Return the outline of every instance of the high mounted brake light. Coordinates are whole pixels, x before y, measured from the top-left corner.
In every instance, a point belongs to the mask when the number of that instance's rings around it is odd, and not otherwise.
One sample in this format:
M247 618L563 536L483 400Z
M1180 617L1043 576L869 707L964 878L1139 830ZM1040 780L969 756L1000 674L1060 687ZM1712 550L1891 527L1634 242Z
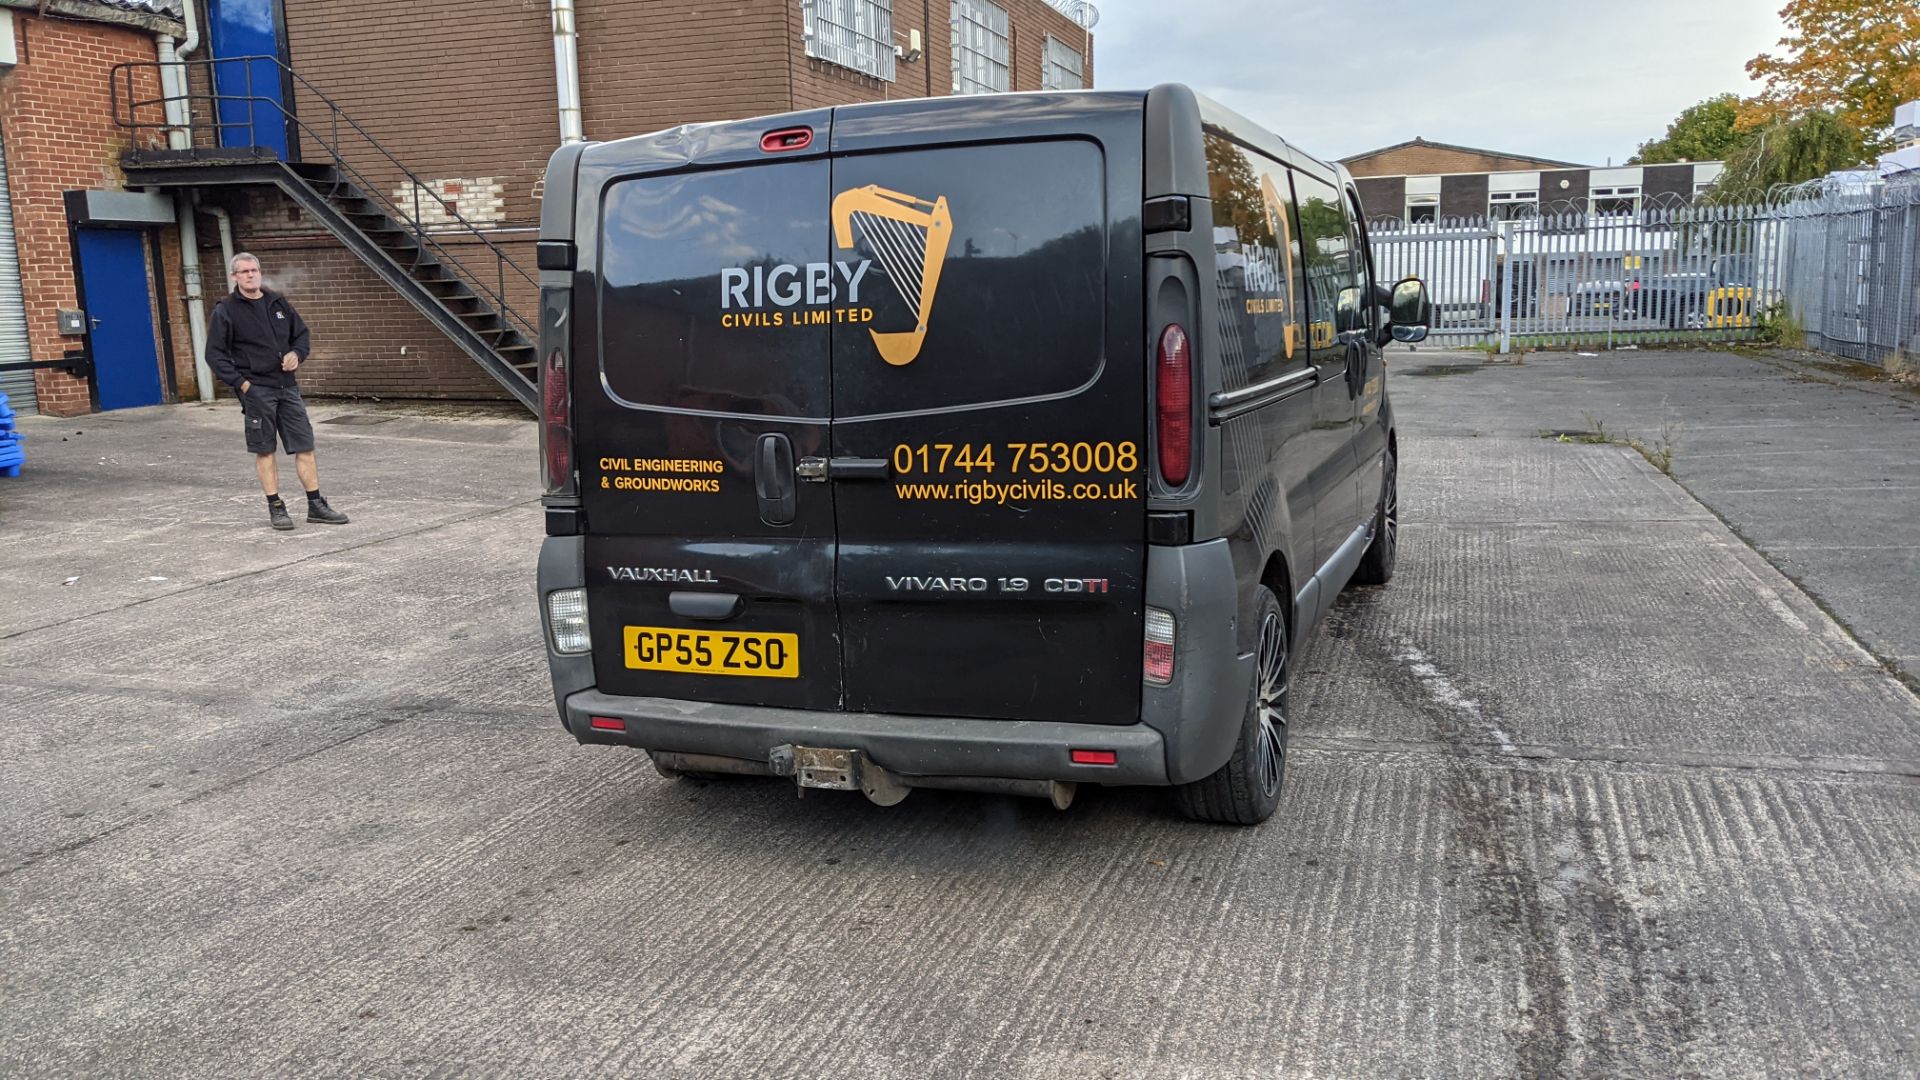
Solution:
M810 127L796 127L768 132L762 136L760 145L763 152L779 152L803 150L812 144L813 132Z

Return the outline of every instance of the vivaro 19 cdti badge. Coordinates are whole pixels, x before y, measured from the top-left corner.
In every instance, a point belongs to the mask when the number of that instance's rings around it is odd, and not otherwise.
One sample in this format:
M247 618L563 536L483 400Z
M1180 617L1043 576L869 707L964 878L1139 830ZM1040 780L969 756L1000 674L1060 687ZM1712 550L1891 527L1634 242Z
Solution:
M1376 285L1357 198L1349 176L1178 85L1148 90L903 100L694 127L558 150L547 171L539 253L546 527L538 580L557 708L578 741L643 747L665 775L760 773L894 803L919 786L1024 793L1066 804L1080 783L1173 786L1182 810L1202 819L1253 824L1274 812L1286 762L1292 658L1348 581L1386 582L1395 560L1397 445L1380 348L1425 337L1427 298L1419 281Z

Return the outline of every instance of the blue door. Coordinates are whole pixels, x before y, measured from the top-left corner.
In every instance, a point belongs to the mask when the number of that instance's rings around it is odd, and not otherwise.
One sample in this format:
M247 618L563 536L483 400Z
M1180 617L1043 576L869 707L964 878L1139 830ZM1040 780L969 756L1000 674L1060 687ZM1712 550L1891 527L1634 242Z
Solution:
M138 230L78 229L81 282L89 324L100 407L104 410L154 405L163 402L162 383L151 306L144 234Z
M288 130L280 57L277 0L208 0L210 46L216 61L212 66L218 109L220 143L224 147L258 147L271 149L283 160L289 160Z

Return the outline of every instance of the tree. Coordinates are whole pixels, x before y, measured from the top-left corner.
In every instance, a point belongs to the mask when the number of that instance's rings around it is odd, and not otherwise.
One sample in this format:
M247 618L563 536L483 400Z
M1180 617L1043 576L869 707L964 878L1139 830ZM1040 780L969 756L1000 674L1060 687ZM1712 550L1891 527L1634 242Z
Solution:
M1721 206L1759 202L1777 185L1799 183L1859 165L1867 158L1862 134L1845 123L1833 111L1815 110L1793 119L1778 119L1756 130L1726 158L1725 171L1700 201Z
M1750 130L1775 120L1796 118L1814 110L1831 110L1841 123L1862 136L1871 151L1884 150L1882 131L1890 126L1894 105L1920 98L1920 3L1915 0L1788 0L1780 13L1790 33L1779 41L1783 55L1763 53L1745 65L1749 75L1764 82L1763 92L1744 106L1740 123Z
M1737 95L1729 93L1709 98L1688 107L1668 127L1664 137L1641 143L1634 155L1627 160L1627 165L1648 165L1689 161L1694 162L1723 160L1748 138L1749 133L1736 128L1741 105Z

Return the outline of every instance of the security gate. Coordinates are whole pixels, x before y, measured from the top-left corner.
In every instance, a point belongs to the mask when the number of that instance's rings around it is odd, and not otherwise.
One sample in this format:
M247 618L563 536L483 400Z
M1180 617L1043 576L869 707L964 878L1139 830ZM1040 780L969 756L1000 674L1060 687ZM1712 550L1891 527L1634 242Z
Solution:
M1766 307L1778 294L1781 231L1774 215L1762 207L1685 207L1616 213L1568 212L1506 220L1458 219L1408 225L1391 218L1374 221L1369 229L1377 272L1386 283L1414 275L1426 282L1436 310L1432 337L1457 347L1607 347L1751 339L1758 331Z

